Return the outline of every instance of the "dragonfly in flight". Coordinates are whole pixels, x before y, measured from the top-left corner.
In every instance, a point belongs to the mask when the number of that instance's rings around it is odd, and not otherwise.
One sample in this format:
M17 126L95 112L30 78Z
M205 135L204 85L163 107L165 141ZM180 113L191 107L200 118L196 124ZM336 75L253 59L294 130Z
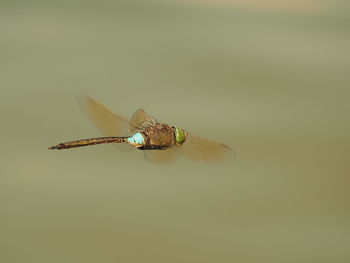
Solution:
M163 123L148 114L142 109L137 110L130 119L124 117L115 113L91 97L86 97L83 101L82 106L83 110L89 118L105 137L83 139L61 143L48 148L60 150L92 145L111 143L116 144L120 149L125 149L125 146L132 148L133 147L143 151L145 159L154 164L164 164L174 160L179 154L191 160L206 163L231 163L235 158L234 151L226 145L222 143L198 137L180 128Z

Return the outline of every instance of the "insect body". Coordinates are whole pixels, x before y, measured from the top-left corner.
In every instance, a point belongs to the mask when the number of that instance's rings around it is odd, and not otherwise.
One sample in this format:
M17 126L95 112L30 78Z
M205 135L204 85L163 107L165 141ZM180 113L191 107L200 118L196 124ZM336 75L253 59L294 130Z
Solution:
M200 138L186 132L183 129L159 122L154 118L146 113L142 108L136 111L130 120L114 113L92 98L87 97L82 106L87 115L96 126L106 137L93 138L73 141L58 144L48 148L59 150L91 145L110 143L114 143L119 145L128 144L144 152L145 158L152 163L166 163L173 159L180 153L191 160L210 163L224 163L231 162L234 158L234 153L229 147L224 144Z

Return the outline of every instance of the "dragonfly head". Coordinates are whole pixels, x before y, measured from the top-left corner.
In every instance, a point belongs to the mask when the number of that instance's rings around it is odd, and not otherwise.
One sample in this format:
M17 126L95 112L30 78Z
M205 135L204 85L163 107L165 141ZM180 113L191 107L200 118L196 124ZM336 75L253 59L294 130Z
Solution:
M183 130L179 128L173 127L175 130L175 135L176 143L182 145L186 140L187 133Z

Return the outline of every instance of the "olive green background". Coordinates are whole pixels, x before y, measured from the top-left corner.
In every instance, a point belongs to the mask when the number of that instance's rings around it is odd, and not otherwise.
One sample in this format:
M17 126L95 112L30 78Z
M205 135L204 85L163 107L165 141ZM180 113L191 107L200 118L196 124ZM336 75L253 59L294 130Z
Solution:
M221 262L350 262L350 139L349 104L350 62L349 5L344 1L312 1L305 7L294 7L291 0L277 6L251 3L243 6L225 1L220 4L208 1L176 2L124 1L0 1L0 116L1 120L0 175L0 262L32 262L153 262ZM179 126L203 137L222 141L234 149L239 159L231 165L211 165L196 163L180 158L177 163L167 166L153 166L144 160L141 152L124 153L109 145L89 147L64 151L48 151L47 147L63 141L99 136L97 129L91 125L77 105L75 97L91 95L117 112L129 117L140 106L162 121Z

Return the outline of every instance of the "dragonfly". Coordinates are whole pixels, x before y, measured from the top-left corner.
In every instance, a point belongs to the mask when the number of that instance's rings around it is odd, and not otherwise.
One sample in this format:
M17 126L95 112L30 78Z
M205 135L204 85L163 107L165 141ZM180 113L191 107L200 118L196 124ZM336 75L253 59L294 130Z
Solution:
M143 151L145 159L154 164L167 164L174 160L181 155L193 161L205 163L215 163L219 164L226 163L231 163L235 158L235 154L233 150L223 143L201 138L180 128L160 122L155 118L151 116L143 109L139 109L134 113L130 119L124 117L114 112L91 97L87 97L82 100L81 106L86 115L105 137L100 137L64 142L47 148L60 150L92 145L112 143L122 150L126 150L134 148Z

